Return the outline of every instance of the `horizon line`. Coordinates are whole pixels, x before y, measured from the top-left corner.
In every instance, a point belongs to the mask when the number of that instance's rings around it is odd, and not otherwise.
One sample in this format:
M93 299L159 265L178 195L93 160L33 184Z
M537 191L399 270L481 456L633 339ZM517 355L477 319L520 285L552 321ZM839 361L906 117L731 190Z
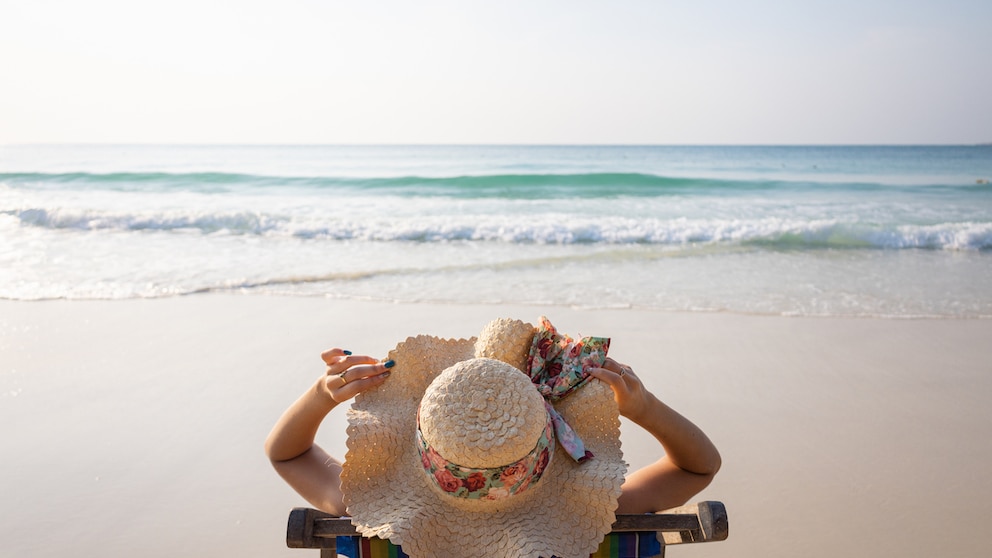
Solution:
M223 142L42 142L0 143L0 148L11 147L992 147L992 141L984 142L950 143L939 142L933 143L901 143L893 142L865 143L838 143L834 142L816 143L626 143L583 143L519 142L443 143L364 142L348 143L322 143L278 142L274 143L252 142L227 143Z

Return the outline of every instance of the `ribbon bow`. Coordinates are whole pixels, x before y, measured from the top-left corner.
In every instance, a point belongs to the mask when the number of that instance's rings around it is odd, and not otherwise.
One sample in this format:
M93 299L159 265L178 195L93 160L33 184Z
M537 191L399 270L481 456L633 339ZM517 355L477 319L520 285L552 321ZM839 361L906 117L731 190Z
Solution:
M606 358L610 342L610 338L592 337L585 337L577 341L566 335L559 334L547 318L541 315L538 331L533 338L528 360L529 376L543 397L554 427L556 437L561 445L574 460L581 462L594 456L586 449L582 441L551 404L558 401L586 384L590 376L588 372L590 368L602 367Z

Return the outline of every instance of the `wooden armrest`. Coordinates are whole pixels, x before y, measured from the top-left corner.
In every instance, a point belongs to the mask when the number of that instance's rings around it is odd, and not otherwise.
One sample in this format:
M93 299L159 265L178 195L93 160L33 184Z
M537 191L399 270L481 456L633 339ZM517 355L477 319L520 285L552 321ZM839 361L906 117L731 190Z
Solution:
M716 501L705 501L653 514L640 514L618 515L612 527L612 532L655 531L662 535L665 545L726 540L729 535L728 517L724 504ZM309 508L294 508L290 514L287 529L287 546L291 548L334 548L337 536L359 536L349 517L340 517Z
M663 538L666 545L687 543L721 541L726 540L729 535L729 518L724 504L717 501L705 501L668 510L655 514L645 514L649 518L669 518L690 519L695 521L695 527L688 529L679 529L662 527L657 529L634 529L638 530L656 530ZM624 517L632 516L617 516L618 523ZM614 531L618 530L615 522Z

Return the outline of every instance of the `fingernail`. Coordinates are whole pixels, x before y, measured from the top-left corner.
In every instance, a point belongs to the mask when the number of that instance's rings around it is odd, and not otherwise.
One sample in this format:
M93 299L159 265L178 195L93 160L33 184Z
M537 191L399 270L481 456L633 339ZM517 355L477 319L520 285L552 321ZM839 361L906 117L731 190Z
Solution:
M380 375L383 376L381 377L387 378L390 376L391 372L387 371Z
M394 365L395 367L395 362L392 358L384 363L385 368L392 368Z
M343 354L346 355L352 355L352 351L348 350L343 350Z

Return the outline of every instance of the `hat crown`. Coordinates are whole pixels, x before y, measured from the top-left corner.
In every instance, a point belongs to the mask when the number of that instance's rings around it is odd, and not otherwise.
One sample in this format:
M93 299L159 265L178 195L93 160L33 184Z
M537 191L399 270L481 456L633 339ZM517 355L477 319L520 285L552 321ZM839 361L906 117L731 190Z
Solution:
M544 431L548 419L543 397L537 391L528 376L504 362L486 358L477 358L457 363L440 373L427 388L420 406L420 427L424 440L447 461L466 467L479 468L493 468L513 463L531 452Z
M536 330L534 326L519 320L513 320L506 318L501 318L492 321L485 326L475 342L475 356L495 359L510 364L526 374L529 370L528 358Z

